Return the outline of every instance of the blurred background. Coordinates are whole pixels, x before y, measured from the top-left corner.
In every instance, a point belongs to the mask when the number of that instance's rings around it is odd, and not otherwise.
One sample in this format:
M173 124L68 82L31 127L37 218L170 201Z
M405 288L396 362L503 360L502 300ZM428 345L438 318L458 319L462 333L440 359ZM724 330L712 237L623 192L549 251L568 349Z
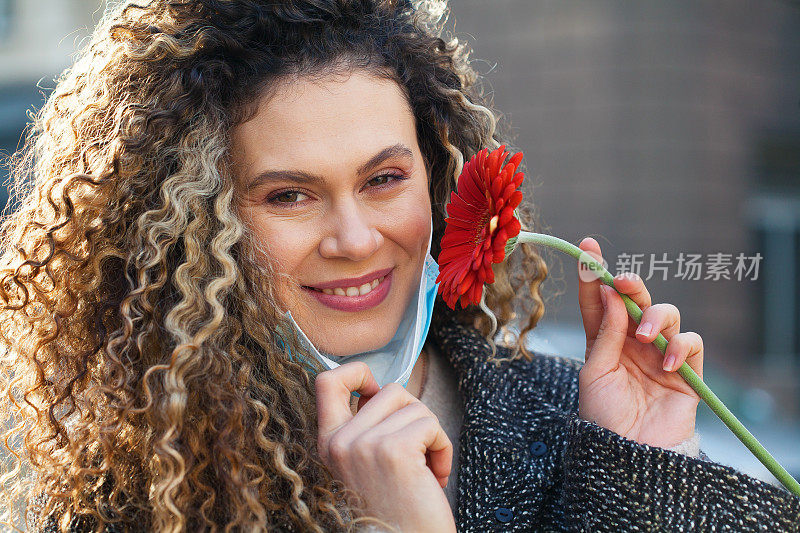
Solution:
M451 0L448 26L453 34L473 47L472 57L496 108L504 113L526 162L526 201L533 204L543 226L537 229L576 243L590 235L599 242L612 273L634 270L643 277L655 303L670 302L681 310L681 330L701 333L705 348L705 381L783 466L800 479L800 116L800 2L788 0L729 1ZM54 78L67 67L110 1L92 0L0 0L0 150L6 156L19 149L29 112L38 108L54 86ZM546 313L530 341L537 351L583 359L585 338L577 301L577 268L567 256L551 256L551 276L543 287L549 298ZM778 483L701 401L698 420L701 448L714 460L773 483ZM0 188L0 207L7 201L6 187Z

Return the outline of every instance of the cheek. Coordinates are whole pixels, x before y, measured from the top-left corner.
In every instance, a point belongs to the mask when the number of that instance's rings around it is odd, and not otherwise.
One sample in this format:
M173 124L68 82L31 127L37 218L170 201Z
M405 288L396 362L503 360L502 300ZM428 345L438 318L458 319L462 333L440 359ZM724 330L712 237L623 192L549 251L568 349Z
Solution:
M304 258L308 257L310 244L307 232L297 231L297 227L289 224L275 223L271 220L269 225L264 224L258 225L254 228L254 234L259 246L258 252L259 260L264 264L271 264L275 274L274 281L274 292L282 311L291 309L294 315L302 314L302 310L296 304L302 300L302 290L296 281L293 275L302 270Z
M253 232L259 247L258 251L260 259L264 264L271 263L275 272L278 276L276 282L279 292L286 293L290 282L286 279L287 275L295 274L302 271L303 262L310 255L314 248L313 236L309 232L299 229L297 225L282 221L270 220L269 224L256 222Z
M396 217L391 230L394 235L394 240L402 244L403 248L413 255L420 253L424 254L427 247L428 239L431 229L431 213L429 203L427 203L427 198L423 198L413 203L406 209L396 211Z

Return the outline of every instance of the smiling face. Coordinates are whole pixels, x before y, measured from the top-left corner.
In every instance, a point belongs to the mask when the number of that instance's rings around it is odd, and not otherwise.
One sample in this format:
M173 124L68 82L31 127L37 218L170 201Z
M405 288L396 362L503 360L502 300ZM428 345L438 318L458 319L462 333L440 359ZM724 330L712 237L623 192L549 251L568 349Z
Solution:
M263 255L268 253L279 276L276 285L281 311L288 310L319 351L340 357L381 347L391 340L419 284L430 234L431 210L426 170L416 135L415 118L399 85L357 70L350 75L332 75L316 80L301 79L284 82L269 98L261 98L256 116L232 131L232 156L237 182L237 202L241 218L251 230Z

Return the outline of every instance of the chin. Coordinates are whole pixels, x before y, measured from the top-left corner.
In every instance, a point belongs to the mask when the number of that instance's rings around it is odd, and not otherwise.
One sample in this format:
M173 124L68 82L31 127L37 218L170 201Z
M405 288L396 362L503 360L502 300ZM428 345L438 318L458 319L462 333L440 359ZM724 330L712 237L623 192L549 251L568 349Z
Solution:
M316 314L310 310L297 322L318 350L332 357L344 357L376 349L384 346L391 341L403 317L390 302L384 301L383 305L389 303L388 312L373 312L359 320L352 316L348 317L337 316L341 312L334 312L332 318L325 314L326 308Z
M354 337L337 339L335 343L325 342L343 330L336 330L327 335L318 343L311 338L318 350L334 357L344 357L376 349L386 345L392 338L392 336L378 338L374 335L365 332Z
M319 347L320 351L327 353L335 357L345 357L372 350L379 348L387 344L392 339L390 338L384 341L367 343L365 344L346 343L343 345L331 347L333 349L326 349L326 347Z

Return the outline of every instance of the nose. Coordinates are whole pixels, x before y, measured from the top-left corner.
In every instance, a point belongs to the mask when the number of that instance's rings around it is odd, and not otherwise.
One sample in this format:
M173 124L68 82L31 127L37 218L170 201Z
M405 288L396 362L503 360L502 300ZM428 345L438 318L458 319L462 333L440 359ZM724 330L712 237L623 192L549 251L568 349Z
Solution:
M335 224L332 235L328 235L320 241L319 252L324 258L345 258L355 261L364 260L377 251L383 245L383 237L381 233L370 220L368 216L351 203L348 207L343 207L335 217Z

